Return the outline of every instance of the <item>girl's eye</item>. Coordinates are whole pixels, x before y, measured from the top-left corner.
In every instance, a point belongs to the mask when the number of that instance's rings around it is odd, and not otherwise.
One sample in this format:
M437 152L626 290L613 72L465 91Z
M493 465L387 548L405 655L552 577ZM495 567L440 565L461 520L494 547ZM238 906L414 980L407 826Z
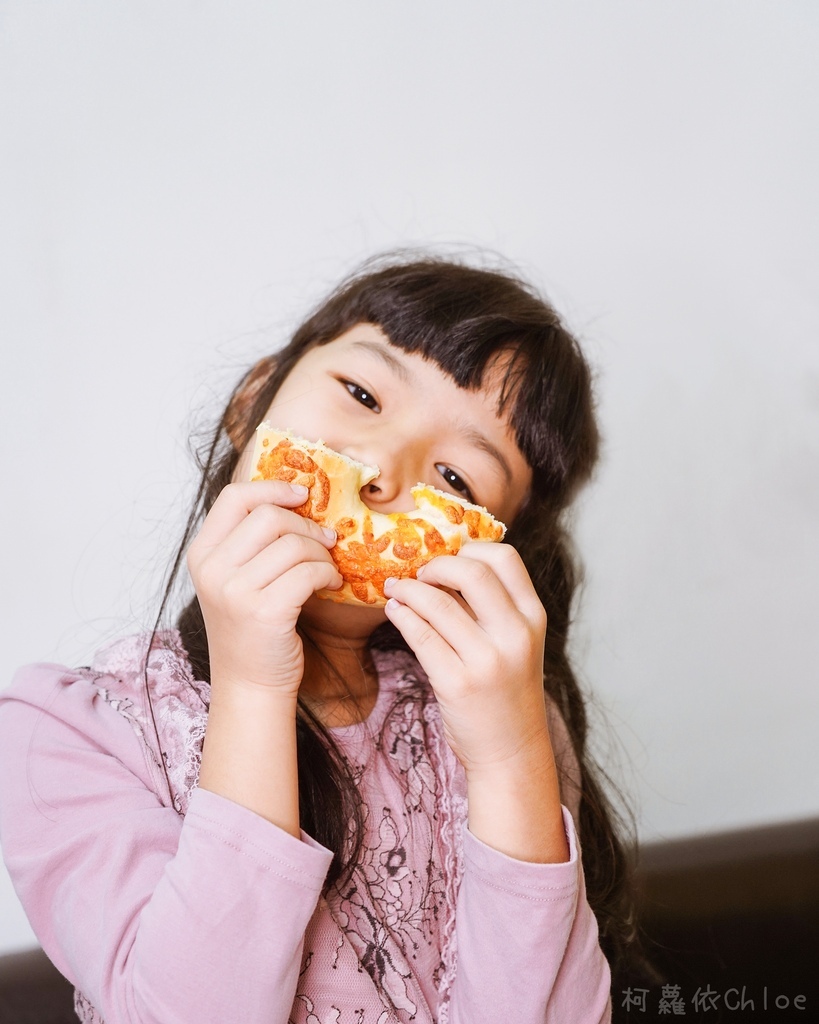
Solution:
M351 381L341 381L349 392L358 402L374 411L380 411L380 407L375 397L367 390Z
M451 469L443 464L435 464L435 468L441 475L448 485L449 489L461 494L470 502L474 504L474 498L467 484Z

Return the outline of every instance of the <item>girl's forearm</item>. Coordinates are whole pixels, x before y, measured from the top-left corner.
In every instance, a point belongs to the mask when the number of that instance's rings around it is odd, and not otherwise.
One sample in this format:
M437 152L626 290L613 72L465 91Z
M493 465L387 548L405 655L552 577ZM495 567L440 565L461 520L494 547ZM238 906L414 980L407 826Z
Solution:
M251 686L235 685L220 687L218 680L213 680L212 697L202 757L199 787L222 796L253 811L297 838L300 834L296 740L296 696Z
M569 860L569 850L564 830L557 773L551 746L547 737L545 742L533 749L522 752L512 760L494 765L486 765L467 773L468 813L468 826L471 833L485 844L515 859L537 863L560 863Z

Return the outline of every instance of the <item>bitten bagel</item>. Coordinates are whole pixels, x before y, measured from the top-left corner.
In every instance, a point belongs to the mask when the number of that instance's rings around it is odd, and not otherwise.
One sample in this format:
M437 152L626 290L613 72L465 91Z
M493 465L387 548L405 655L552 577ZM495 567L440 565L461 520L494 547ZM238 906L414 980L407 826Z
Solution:
M438 554L455 554L468 541L502 541L507 528L485 509L420 482L410 490L417 507L409 512L383 514L368 508L361 500L359 490L379 475L378 467L364 465L325 446L321 441L311 442L263 422L257 430L250 480L278 479L310 488L306 502L293 511L336 530L339 539L330 552L345 583L338 591L322 590L318 596L341 602L377 607L387 603L382 588L387 577L414 577L419 568Z

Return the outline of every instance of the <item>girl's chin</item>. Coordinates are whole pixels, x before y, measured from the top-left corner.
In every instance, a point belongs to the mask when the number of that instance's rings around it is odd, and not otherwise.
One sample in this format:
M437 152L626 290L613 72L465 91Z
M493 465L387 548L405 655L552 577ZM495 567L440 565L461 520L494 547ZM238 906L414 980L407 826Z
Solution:
M371 608L363 606L336 602L313 594L303 606L299 622L314 629L336 633L340 636L359 637L368 637L374 629L387 620L383 607Z

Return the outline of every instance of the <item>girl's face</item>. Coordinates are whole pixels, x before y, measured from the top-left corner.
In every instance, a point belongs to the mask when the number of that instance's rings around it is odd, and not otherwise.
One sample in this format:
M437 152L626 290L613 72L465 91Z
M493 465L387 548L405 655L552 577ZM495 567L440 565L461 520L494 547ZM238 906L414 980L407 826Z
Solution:
M264 418L274 426L314 441L318 440L354 459L380 468L380 475L361 490L362 501L376 512L399 512L415 508L409 489L421 481L486 507L495 517L510 525L520 508L531 484L531 472L507 423L496 414L498 380L490 369L485 376L485 387L476 391L463 390L434 363L390 344L383 332L372 324L358 324L331 342L306 351L284 382ZM233 478L248 479L254 440L250 440Z

